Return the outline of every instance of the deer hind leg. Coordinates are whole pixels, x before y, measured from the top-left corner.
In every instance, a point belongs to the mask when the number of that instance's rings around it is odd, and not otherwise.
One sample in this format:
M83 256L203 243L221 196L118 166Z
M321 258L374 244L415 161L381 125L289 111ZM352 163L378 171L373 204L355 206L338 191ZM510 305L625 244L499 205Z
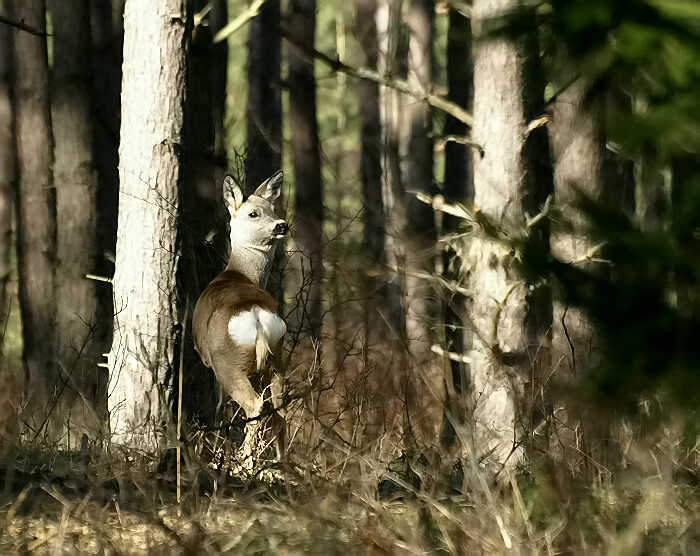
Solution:
M244 440L240 450L240 456L244 469L251 470L253 466L253 460L256 453L257 442L261 428L261 420L256 418L262 413L264 400L253 388L244 370L233 365L226 364L227 361L236 361L235 358L227 357L215 362L214 366L215 374L222 388L243 410L248 421Z

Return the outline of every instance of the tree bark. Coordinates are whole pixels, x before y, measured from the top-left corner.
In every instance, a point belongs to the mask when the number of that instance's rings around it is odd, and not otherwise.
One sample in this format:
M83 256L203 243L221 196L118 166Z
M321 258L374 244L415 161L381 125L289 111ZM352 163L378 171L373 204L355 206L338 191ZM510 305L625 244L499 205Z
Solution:
M37 436L47 433L50 441L60 438L61 418L53 412L54 404L60 395L64 385L55 360L56 301L55 278L56 248L56 198L53 179L53 141L51 122L46 39L13 28L12 35L14 70L13 86L18 165L17 226L17 255L19 275L19 295L23 336L23 357L27 375L26 388L30 399L27 415ZM8 5L11 17L37 29L45 30L45 2L41 0L12 0Z
M226 40L212 46L215 70L212 75L212 97L215 139L214 150L217 160L226 161L226 136L224 127L226 103L226 89L228 65L228 45ZM212 0L212 10L209 17L210 21L211 36L215 36L218 31L228 23L228 13L227 0Z
M10 312L9 295L9 287L11 263L12 233L13 188L15 181L15 164L16 156L11 87L12 73L12 67L10 47L10 30L9 26L1 25L0 30L0 333L4 332ZM0 346L0 361L2 358L2 346ZM1 13L6 14L6 9Z
M91 35L89 5L86 0L52 0L50 7L53 24L54 61L52 87L52 118L55 140L55 159L54 178L56 186L57 233L57 333L56 342L59 365L68 383L60 403L60 412L69 422L72 447L79 447L82 432L93 438L99 433L106 416L106 392L107 376L97 364L107 347L108 328L111 324L111 312L105 313L99 289L105 288L104 284L86 278L86 274L96 274L100 255L97 174L93 154L93 116L91 92Z
M364 250L374 267L384 264L384 250L385 220L382 196L381 135L381 122L379 84L368 81L363 81L358 84L361 121L361 167L362 191L364 208L363 243ZM358 41L362 48L364 57L363 66L373 70L378 68L379 50L376 20L377 8L377 0L356 0L356 31Z
M471 48L471 30L470 21L452 7L449 12L449 22L447 42L447 65L448 99L466 109L471 109L473 93L473 64ZM472 204L474 197L470 159L467 146L457 141L448 140L445 146L445 170L443 184L444 195L448 203ZM466 299L461 293L448 293L444 308L445 330L445 345L449 352L461 354L471 347L471 333L465 328L464 313ZM447 377L447 395L452 416L447 418L443 430L443 442L447 445L454 443L454 432L450 418L466 418L464 405L470 371L468 364L458 361L450 361L450 373ZM461 282L462 260L456 249L451 246L443 254L443 275L447 281ZM443 133L446 137L467 135L467 125L448 115ZM445 213L442 222L442 236L458 233L460 219Z
M474 51L474 104L472 137L485 151L473 155L475 204L496 226L524 228L525 213L536 214L551 189L551 171L546 131L540 128L528 133L526 125L543 111L543 81L536 73L538 50L533 37L515 40L488 34L488 21L517 6L517 0L475 0L472 7L472 28L478 43ZM503 465L513 465L517 460L516 443L524 427L530 429L525 417L520 411L526 382L535 383L539 368L547 365L541 354L547 352L547 310L551 320L551 301L547 307L547 293L538 288L530 289L518 277L514 252L484 236L475 236L470 242L468 254L470 273L469 286L473 294L469 310L474 330L474 346L470 353L475 401L475 443L486 464L498 469ZM530 230L546 242L546 229Z
M295 206L294 239L302 258L306 292L297 319L302 329L313 339L319 339L322 325L323 233L322 225L324 216L321 171L320 149L316 113L316 86L314 74L314 60L302 52L314 48L316 0L291 0L288 19L290 39L288 43L288 51L291 141L295 183Z
M183 413L201 423L213 424L217 402L217 385L213 373L204 367L199 356L195 351L191 333L191 316L196 300L206 287L226 265L228 242L227 226L229 214L223 209L222 186L223 169L219 168L221 161L216 149L217 130L222 128L223 122L217 122L226 99L216 98L221 93L216 84L225 83L226 70L219 46L212 43L212 36L215 31L211 26L198 26L194 32L191 47L191 61L189 65L185 114L184 189L182 195L182 203L183 249L179 280L185 297L189 300L187 333L183 350L184 362ZM203 0L192 2L195 11L201 10L207 3Z
M420 429L430 438L437 435L441 422L444 397L444 374L441 362L431 352L431 346L438 339L434 326L439 317L440 305L430 279L424 276L434 276L437 237L433 207L418 200L414 192L430 193L434 191L432 121L431 107L426 103L412 101L407 105L408 129L408 146L405 190L407 219L402 234L405 258L405 301L407 345L412 360L413 374L410 380L407 401L409 412L413 412L414 429ZM406 17L406 22L409 29L408 80L414 89L430 91L433 85L434 0L411 0Z
M248 81L248 102L246 110L247 130L246 163L246 193L251 193L276 170L281 168L282 146L282 110L280 77L281 63L280 0L267 0L262 6L258 15L251 21L249 30L247 71ZM312 36L309 44L309 36L303 37L307 44L313 45L313 32L308 30L304 34Z
M172 377L176 368L182 314L176 279L181 250L179 235L183 165L182 153L187 56L189 49L189 17L185 4L177 0L163 0L145 3L138 0L126 0L124 21L125 26L121 124L119 218L114 284L115 316L114 335L110 358L110 423L113 444L154 452L164 438L164 428L168 421Z
M549 127L555 166L554 177L556 201L565 222L571 223L572 228L553 233L551 245L554 255L564 261L579 261L578 264L586 264L586 257L594 247L593 242L586 236L585 225L576 206L577 190L593 199L598 199L602 191L603 178L602 174L605 151L604 133L602 126L602 106L594 100L586 100L586 83L581 77L559 94L551 108L551 120ZM554 368L569 375L576 375L590 360L594 347L594 337L592 325L581 311L557 303L554 308L552 349Z
M405 276L404 272L405 264L401 237L407 221L406 203L401 165L401 152L407 147L401 143L405 136L406 118L402 109L404 97L395 90L388 87L380 87L380 110L382 126L382 199L385 218L384 251L387 265L389 269L386 285L386 298L383 306L387 310L386 320L390 328L389 335L396 340L397 353L404 351L406 344L406 326L404 308ZM379 4L376 18L379 38L379 58L378 63L380 72L405 79L407 75L408 46L402 26L401 5L400 0L384 0ZM397 367L406 368L405 361L399 361Z
M248 94L246 113L246 134L245 189L249 195L275 171L282 168L282 105L281 82L281 9L279 0L267 0L262 6L258 15L251 21L248 39L248 58L247 62ZM283 281L282 270L284 266L285 245L283 241L277 248L267 286L279 303L280 311L283 311ZM278 206L283 206L283 200L280 199Z
M103 0L89 2L90 10L90 25L92 37L92 95L94 147L94 160L98 176L97 194L98 202L98 229L100 248L97 264L96 274L107 277L112 277L114 272L114 256L116 245L119 179L118 158L120 118L120 100L123 41L123 16L124 0ZM107 291L107 303L111 304L112 300L111 292Z

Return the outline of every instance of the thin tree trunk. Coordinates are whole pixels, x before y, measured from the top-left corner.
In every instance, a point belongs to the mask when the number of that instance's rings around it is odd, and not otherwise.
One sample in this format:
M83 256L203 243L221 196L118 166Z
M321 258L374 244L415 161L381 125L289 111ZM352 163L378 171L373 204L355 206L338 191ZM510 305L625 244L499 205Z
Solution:
M26 387L30 400L28 416L37 435L47 432L53 441L59 433L61 419L52 409L63 387L55 359L56 301L55 278L56 246L56 198L53 180L53 142L51 122L46 38L12 29L14 70L13 86L18 163L17 228L17 254L19 274L19 292L24 348L23 356L27 377ZM8 3L10 17L36 29L45 30L45 2L41 0L13 0Z
M433 149L431 108L428 104L414 101L407 106L409 136L408 140L407 171L405 188L407 221L402 234L405 257L405 288L406 333L414 374L408 385L407 402L415 427L424 430L430 437L434 437L441 423L444 382L442 364L431 352L431 346L437 339L434 326L439 317L439 304L431 280L425 277L435 274L436 238L435 216L432 207L418 200L413 192L431 193L433 189ZM433 81L434 0L411 0L405 22L409 28L408 77L412 86L420 90L431 91Z
M226 100L226 89L228 65L228 45L225 40L212 46L213 63L215 70L212 74L212 100L214 121L215 139L214 151L217 159L223 163L226 159L226 136L224 127ZM211 36L215 36L218 31L228 23L228 13L227 0L212 0L212 10L209 17L211 32Z
M246 193L251 193L275 171L282 168L282 105L281 82L281 16L279 0L266 0L259 13L250 23L248 42L248 58L247 62L248 94L246 113L247 135L245 171ZM283 312L283 278L282 274L286 249L283 242L277 248L267 286L279 303L279 309ZM278 206L283 206L284 201L280 200Z
M282 113L280 77L281 63L280 0L267 0L263 5L258 15L251 21L249 30L247 71L248 81L248 102L246 110L247 126L246 167L246 192L251 193L275 171L281 167L282 145ZM313 46L313 30L307 30L303 39ZM312 39L309 43L309 33Z
M475 204L496 225L524 226L526 212L533 215L540 209L545 197L551 190L551 171L546 133L543 128L527 134L527 124L543 110L543 81L536 76L537 48L532 38L513 40L488 35L486 28L489 19L517 6L517 0L475 0L472 7L472 28L478 41L474 51L474 104L472 137L485 151L473 155ZM475 446L485 458L484 463L496 467L516 464L518 452L515 443L525 426L529 431L529 423L515 421L523 418L518 402L522 401L526 379L535 384L539 366L547 365L541 354L547 352L547 309L551 320L551 302L547 304L547 292L537 288L532 291L518 277L515 258L509 249L483 236L476 236L470 242L468 255L470 270L469 287L473 293L470 307L471 321L474 327L474 346L471 352L472 384L476 402L475 414L476 428ZM530 230L546 242L546 228Z
M126 1L124 22L125 26L120 157L119 221L114 282L115 320L113 343L110 355L110 388L109 405L112 443L153 452L164 438L164 426L168 421L171 384L177 361L182 299L178 295L176 279L181 250L178 231L181 213L182 154L187 55L190 18L183 3L178 0L162 0L158 2Z
M405 285L405 259L402 239L407 220L406 200L401 165L401 152L406 150L405 139L406 116L403 107L405 98L395 90L387 87L379 87L382 130L382 201L385 218L384 251L387 269L387 275L382 302L378 306L382 314L382 321L387 324L386 336L391 359L382 361L382 368L390 370L379 384L380 391L388 391L398 403L384 403L384 427L390 427L400 414L402 425L401 435L407 441L411 439L411 427L406 403L410 389L410 370L408 362L404 305ZM380 73L392 75L405 79L407 75L408 41L402 22L401 0L380 0L376 17L379 42L379 53L378 68Z
M54 176L56 187L57 233L57 336L56 340L58 361L68 383L60 405L62 414L70 421L72 447L79 446L82 432L94 438L99 432L106 414L106 386L107 376L97 364L106 347L107 326L111 325L111 313L104 314L98 289L106 285L86 279L86 274L95 274L100 253L97 184L97 175L93 154L93 136L91 90L91 42L89 5L85 0L52 0L50 7L53 24L54 61L52 87L52 118L55 141L55 161Z
M385 221L382 194L381 137L381 121L379 85L373 82L363 81L358 84L361 121L361 167L362 191L364 207L363 247L373 265L381 265L384 261L384 247ZM357 37L363 51L365 67L374 70L378 68L379 48L376 20L377 0L356 0L356 13Z
M469 20L452 7L449 12L449 24L447 42L447 65L448 99L466 109L471 109L473 93L473 65L471 47L471 29ZM474 196L469 152L467 146L457 141L448 140L445 146L445 170L443 188L446 201L450 203L473 203ZM445 302L445 345L450 352L461 354L471 347L471 334L464 326L464 314L466 299L461 293L450 293ZM448 407L453 415L447 418L443 430L443 442L450 446L454 440L454 431L450 418L467 418L463 411L468 382L469 368L467 364L459 361L450 361L450 373L447 381ZM461 281L462 259L455 248L449 247L444 254L443 275L447 281ZM467 134L467 125L448 115L443 135L461 137ZM458 233L460 219L445 213L442 222L442 236Z
M291 140L295 182L295 208L294 239L301 254L306 291L298 319L300 326L314 339L320 339L322 319L323 237L323 203L320 150L316 112L316 86L314 74L314 60L303 53L302 49L308 50L314 48L316 1L312 0L291 0L288 19L290 39L288 50Z
M560 93L552 106L552 116L549 128L555 162L554 184L556 200L564 218L574 226L570 232L562 231L552 235L552 252L563 261L577 261L583 265L587 255L592 255L593 243L585 234L584 223L575 205L577 190L594 199L598 198L602 191L603 178L602 173L605 145L602 124L602 108L598 102L586 101L586 84L581 78ZM593 351L594 338L592 325L581 311L558 304L554 307L553 328L553 362L556 370L563 370L570 375L576 375L589 362Z
M4 332L10 312L9 282L10 278L12 239L12 228L13 190L15 179L15 162L16 156L12 99L11 91L12 67L10 47L10 30L9 26L1 25L0 30L0 335ZM0 344L0 361L2 358L2 348ZM1 13L6 14L6 10Z
M123 44L123 16L124 0L103 0L89 2L91 15L92 51L92 96L94 139L94 159L98 176L98 229L100 248L96 272L100 276L112 277L114 272L114 256L116 245L119 179L118 162L120 111L121 72ZM107 305L112 303L111 290L106 289Z
M191 62L188 69L187 97L185 109L186 149L183 161L185 166L182 214L182 224L185 232L183 239L183 251L179 277L185 297L189 299L187 334L183 351L184 365L183 412L202 423L213 424L217 402L217 388L214 374L204 367L192 341L190 321L196 300L209 283L225 267L227 259L228 237L226 230L228 215L222 205L222 171L218 168L220 160L216 153L217 119L221 114L217 103L225 104L225 100L215 99L217 83L225 83L226 67L221 65L225 58L220 57L219 46L212 43L213 28L199 25L195 30L191 46ZM197 0L192 4L195 11L201 10L207 3L203 0Z

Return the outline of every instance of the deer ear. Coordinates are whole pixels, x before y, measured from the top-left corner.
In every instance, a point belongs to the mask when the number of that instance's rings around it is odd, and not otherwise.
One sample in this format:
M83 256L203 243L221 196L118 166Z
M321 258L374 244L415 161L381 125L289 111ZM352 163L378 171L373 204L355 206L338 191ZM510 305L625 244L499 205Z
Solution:
M224 179L223 185L224 193L224 200L231 217L235 216L236 211L240 208L244 201L243 197L243 193L240 187L236 184L231 176L227 175Z
M260 197L272 203L273 203L280 197L283 180L283 172L280 170L263 182L256 190L253 195Z

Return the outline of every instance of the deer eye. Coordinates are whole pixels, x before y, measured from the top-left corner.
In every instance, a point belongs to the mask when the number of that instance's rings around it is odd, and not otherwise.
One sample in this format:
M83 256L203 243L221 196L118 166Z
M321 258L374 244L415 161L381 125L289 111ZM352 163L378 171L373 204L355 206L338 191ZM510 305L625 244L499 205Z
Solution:
M259 216L259 215L258 211L254 210L248 214L249 218L254 219L258 218Z

